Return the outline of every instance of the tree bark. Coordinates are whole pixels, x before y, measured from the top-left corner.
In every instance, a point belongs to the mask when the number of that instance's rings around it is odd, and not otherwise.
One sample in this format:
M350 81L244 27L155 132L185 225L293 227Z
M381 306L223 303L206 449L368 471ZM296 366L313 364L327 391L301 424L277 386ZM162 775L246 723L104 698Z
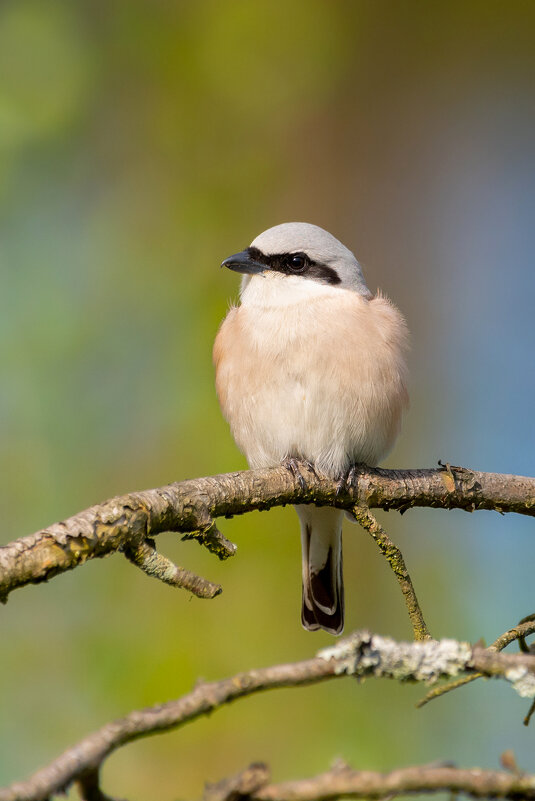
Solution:
M299 466L301 482L285 467L230 473L176 483L163 487L117 497L0 548L0 600L5 602L10 592L31 583L43 582L90 559L103 557L115 552L122 552L146 572L176 586L182 586L202 597L212 598L220 592L219 587L151 552L153 537L165 531L174 531L199 540L222 560L233 554L236 548L216 529L215 519L287 504L306 503L335 506L349 510L358 507L393 509L403 512L412 507L436 507L472 511L483 509L535 516L535 479L511 475L484 473L447 465L434 469L408 470L388 470L358 466L348 482L337 482L315 473L308 464Z

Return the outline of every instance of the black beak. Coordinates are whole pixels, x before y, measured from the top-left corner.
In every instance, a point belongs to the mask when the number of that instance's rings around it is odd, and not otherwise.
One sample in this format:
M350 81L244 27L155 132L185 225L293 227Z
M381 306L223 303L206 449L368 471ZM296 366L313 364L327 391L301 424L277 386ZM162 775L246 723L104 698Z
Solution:
M245 250L230 257L224 260L221 265L222 267L226 267L234 271L246 274L260 274L269 269L267 265L256 261L253 259L247 250Z

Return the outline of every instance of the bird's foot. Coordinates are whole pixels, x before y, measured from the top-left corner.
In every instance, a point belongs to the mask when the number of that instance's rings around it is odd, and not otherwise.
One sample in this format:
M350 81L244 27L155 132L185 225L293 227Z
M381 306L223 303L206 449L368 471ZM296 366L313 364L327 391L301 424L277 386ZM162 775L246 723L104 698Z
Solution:
M350 466L348 470L344 472L338 481L336 487L336 497L344 493L353 482L359 473L359 465L354 464Z
M307 484L305 479L300 470L300 464L304 464L317 478L317 474L313 464L307 460L298 460L293 457L289 457L283 460L282 465L291 472L292 476L296 479L302 491L307 489Z

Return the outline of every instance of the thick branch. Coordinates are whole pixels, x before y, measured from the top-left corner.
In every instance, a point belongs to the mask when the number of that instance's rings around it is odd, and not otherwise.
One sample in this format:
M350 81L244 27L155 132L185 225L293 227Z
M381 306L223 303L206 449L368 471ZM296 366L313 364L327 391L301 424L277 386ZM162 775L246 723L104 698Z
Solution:
M535 656L522 654L509 655L450 640L401 643L365 631L356 633L321 651L313 659L244 672L225 680L197 685L191 693L177 700L131 713L125 717L106 725L77 744L25 782L16 783L0 791L0 801L43 801L55 793L63 791L73 782L89 776L94 778L105 758L121 746L141 737L173 729L195 719L239 698L270 689L305 685L342 676L394 678L398 680L431 683L441 678L456 676L461 672L480 672L487 676L505 678L521 696L535 697Z
M304 488L286 467L233 473L175 483L161 488L128 494L90 508L70 518L0 548L0 600L5 601L12 590L30 583L45 581L92 558L101 557L123 550L134 552L147 540L164 531L176 531L198 539L221 558L231 555L235 549L215 528L214 519L294 503L313 503L351 509L355 506L398 510L402 512L413 506L455 508L471 511L486 509L535 516L535 478L477 472L457 467L441 467L437 469L397 471L359 467L354 471L350 482L337 494L337 482L315 474L306 464L299 464L299 471L306 484ZM194 577L188 575L189 587L201 586L201 596L211 594L206 586L197 585Z

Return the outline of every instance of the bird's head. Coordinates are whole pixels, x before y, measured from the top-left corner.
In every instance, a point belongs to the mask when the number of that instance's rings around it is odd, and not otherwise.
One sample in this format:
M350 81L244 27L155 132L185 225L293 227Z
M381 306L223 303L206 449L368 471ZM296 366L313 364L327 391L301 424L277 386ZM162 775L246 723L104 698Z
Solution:
M265 231L255 238L248 248L224 260L222 266L244 274L244 288L253 277L287 280L297 291L302 281L312 281L325 286L352 290L368 298L370 293L365 283L361 268L353 253L327 231L313 224L292 222L278 225Z

